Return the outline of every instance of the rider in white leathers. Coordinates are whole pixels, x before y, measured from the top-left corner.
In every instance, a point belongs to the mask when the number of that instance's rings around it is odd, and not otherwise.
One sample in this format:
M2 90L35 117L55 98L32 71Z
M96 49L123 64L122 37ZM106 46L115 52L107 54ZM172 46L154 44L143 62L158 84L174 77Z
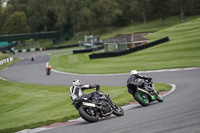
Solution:
M73 102L76 98L77 98L82 96L83 94L83 90L97 88L100 86L98 85L82 85L81 81L77 79L73 81L73 86L70 87L70 96Z

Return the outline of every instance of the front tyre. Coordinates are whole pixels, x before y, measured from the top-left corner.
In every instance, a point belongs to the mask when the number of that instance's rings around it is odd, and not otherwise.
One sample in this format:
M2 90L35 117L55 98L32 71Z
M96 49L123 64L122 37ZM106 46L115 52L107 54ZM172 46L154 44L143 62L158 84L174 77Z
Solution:
M112 103L112 106L111 106L113 110L113 114L117 116L123 116L124 114L124 112L122 108L118 105L114 103Z
M81 106L79 109L79 113L82 118L87 121L92 123L93 122L97 122L99 120L99 116L96 111L92 108L87 106Z
M143 106L148 106L149 105L149 101L147 95L141 92L136 92L134 95L135 100Z
M160 94L157 96L157 101L159 102L163 102L163 98L164 99Z

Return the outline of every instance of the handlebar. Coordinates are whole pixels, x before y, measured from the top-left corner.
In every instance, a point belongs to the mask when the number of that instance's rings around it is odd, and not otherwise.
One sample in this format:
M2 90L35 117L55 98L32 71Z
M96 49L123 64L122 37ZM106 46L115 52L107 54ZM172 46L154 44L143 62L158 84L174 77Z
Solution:
M100 89L100 85L95 85L96 89L96 91L99 91Z

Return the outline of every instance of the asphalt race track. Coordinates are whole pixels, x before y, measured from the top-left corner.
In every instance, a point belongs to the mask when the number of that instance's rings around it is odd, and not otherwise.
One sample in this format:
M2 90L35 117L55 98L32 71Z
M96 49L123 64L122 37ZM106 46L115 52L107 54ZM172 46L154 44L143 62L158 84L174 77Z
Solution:
M160 72L145 72L144 74L152 77L155 83L171 83L176 85L176 90L165 98L163 103L156 102L147 107L138 106L125 111L125 115L121 117L111 117L106 119L102 119L95 123L89 123L84 121L77 123L43 131L40 132L45 133L140 133L200 133L200 86L199 88L200 80L200 68L193 68L195 69L183 70L176 70ZM5 69L0 71L0 77L4 78L10 81L14 81L24 83L29 83L45 85L64 85L68 86L72 84L73 79L78 79L82 80L86 84L99 84L105 86L126 86L126 81L129 76L128 71L127 74L99 75L88 75L66 74L52 72L50 76L46 76L45 71L45 66L49 59L49 56L47 52L36 52L36 60L31 62L29 58L32 53L20 53L15 54L25 59Z

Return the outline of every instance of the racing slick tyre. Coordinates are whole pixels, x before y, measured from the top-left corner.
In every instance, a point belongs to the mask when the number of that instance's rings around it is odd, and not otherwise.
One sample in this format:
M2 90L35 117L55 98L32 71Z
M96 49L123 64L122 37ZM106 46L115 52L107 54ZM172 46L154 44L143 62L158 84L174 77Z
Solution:
M46 75L50 75L50 71L48 71L47 70Z
M145 94L141 92L136 92L134 95L135 100L143 106L148 106L149 104L149 100L146 94Z
M163 98L164 99L159 93L156 100L159 102L163 102Z
M112 103L112 106L111 106L113 110L113 114L117 116L123 116L124 114L124 112L122 108L118 105L114 103Z
M79 109L79 113L82 118L87 121L92 123L93 122L97 122L99 119L99 115L97 113L93 108L92 110L92 107L85 106L81 106Z

